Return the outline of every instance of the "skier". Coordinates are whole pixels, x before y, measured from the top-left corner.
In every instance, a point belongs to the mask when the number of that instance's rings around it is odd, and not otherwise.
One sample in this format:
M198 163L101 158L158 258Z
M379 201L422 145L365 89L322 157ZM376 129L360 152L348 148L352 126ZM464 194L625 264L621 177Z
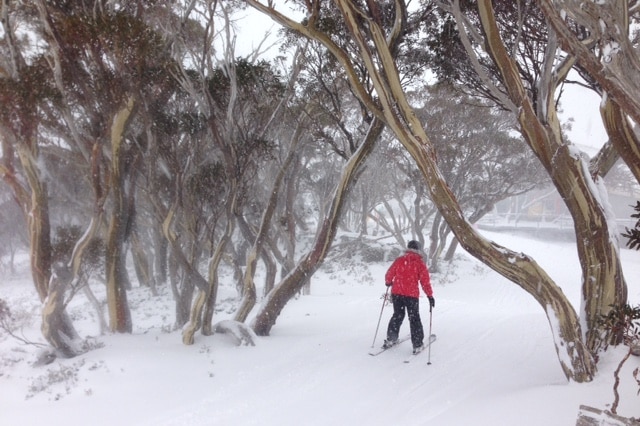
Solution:
M435 307L435 302L428 269L420 253L421 247L418 241L413 240L408 243L406 252L395 260L386 273L385 278L386 286L391 286L391 295L394 311L388 326L387 337L383 344L383 348L388 348L397 343L400 328L405 316L405 308L408 315L414 355L423 349L424 332L419 311L419 282L428 298L431 308Z

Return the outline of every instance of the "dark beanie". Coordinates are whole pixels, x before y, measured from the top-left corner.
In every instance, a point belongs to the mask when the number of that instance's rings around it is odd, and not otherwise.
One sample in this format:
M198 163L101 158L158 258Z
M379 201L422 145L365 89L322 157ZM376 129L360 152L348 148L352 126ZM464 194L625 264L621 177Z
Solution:
M420 250L420 244L419 242L415 240L411 240L408 244L408 249L416 250Z

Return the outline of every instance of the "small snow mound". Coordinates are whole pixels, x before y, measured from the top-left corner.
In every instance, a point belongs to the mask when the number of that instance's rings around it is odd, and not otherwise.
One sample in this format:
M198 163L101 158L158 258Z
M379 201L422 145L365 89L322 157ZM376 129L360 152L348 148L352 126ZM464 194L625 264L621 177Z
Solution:
M215 324L214 331L217 333L223 333L232 336L238 346L244 345L245 346L255 346L256 338L256 334L246 324L231 320L225 320Z

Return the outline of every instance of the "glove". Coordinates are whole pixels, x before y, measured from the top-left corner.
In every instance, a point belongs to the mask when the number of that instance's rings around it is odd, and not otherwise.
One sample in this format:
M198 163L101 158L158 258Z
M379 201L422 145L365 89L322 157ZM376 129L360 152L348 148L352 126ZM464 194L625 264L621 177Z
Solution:
M435 300L432 296L428 296L430 307L433 308L435 307Z
M392 286L393 283L392 282L388 282L384 284L388 287Z

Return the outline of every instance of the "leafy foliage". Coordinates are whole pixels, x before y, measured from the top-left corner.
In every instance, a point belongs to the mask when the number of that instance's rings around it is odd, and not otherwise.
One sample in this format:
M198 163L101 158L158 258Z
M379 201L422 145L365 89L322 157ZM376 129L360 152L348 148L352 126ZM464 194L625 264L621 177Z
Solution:
M633 307L628 304L620 306L614 306L607 315L600 316L599 322L605 332L602 341L602 346L605 351L611 342L621 341L625 345L630 346L637 345L640 341L640 305Z
M477 72L465 48L463 41L464 35L460 33L458 25L452 14L436 10L436 13L442 13L440 19L431 21L425 24L426 44L428 51L429 63L433 64L433 70L438 80L448 82L474 94L487 98L506 108L499 97L487 88L487 84ZM533 94L537 91L536 84L540 70L536 63L543 55L546 36L546 28L542 16L533 1L495 1L495 11L505 45L513 54L514 59L518 60L523 82ZM504 93L506 90L500 82L499 71L495 64L475 40L469 38L468 42L477 53L478 64L494 86ZM475 2L460 1L460 10L475 28L480 28L480 19Z
M52 243L52 257L54 261L68 262L73 252L75 245L82 235L82 229L78 226L74 225L58 227ZM93 268L100 265L104 256L104 244L101 239L93 238L84 254L84 266Z
M613 389L614 397L614 401L611 407L611 412L617 415L617 409L620 399L619 389L620 379L619 375L623 365L628 359L631 354L635 352L640 344L640 304L636 307L632 307L628 304L620 306L613 306L611 311L605 316L600 316L601 329L605 330L605 335L602 341L604 350L606 350L609 344L615 342L621 342L629 348L627 354L623 357L614 373L614 384ZM632 374L635 379L640 384L638 380L639 370L635 369Z
M237 58L233 65L235 69L235 78L240 97L256 102L258 104L264 104L266 99L273 100L281 96L285 88L282 82L279 73L267 62L263 60L253 63L243 58ZM207 82L209 92L220 108L224 110L227 106L232 94L231 86L232 82L229 72L226 66L219 66L214 71L212 75Z
M629 248L638 250L640 247L640 201L638 201L634 209L637 213L631 215L631 217L638 219L636 223L635 228L631 229L626 227L626 233L621 234L625 237L629 239L626 244Z

